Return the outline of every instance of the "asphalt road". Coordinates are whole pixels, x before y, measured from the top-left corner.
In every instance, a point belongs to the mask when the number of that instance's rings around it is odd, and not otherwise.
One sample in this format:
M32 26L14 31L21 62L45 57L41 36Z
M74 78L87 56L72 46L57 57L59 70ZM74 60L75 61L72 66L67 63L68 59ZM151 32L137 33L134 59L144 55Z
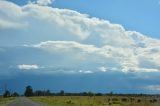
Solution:
M29 99L25 98L19 98L14 102L10 103L4 106L47 106L45 105L39 104L34 102Z

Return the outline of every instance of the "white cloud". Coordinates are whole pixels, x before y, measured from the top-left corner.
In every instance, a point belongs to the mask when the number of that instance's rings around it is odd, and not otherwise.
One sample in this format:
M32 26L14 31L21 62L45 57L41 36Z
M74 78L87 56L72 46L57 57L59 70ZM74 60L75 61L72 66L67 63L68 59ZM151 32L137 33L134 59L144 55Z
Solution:
M73 41L45 41L47 42L42 42L38 44L34 45L33 46L33 47L40 48L53 52L51 51L55 52L53 51L66 51L70 52L75 50L76 51L81 51L90 53L95 52L99 49L97 48L93 45L89 45L81 44L77 42Z
M43 6L51 3L51 0L39 0L35 3L30 3L23 6L19 6L13 3L6 1L0 1L0 29L15 28L20 28L25 26L27 28L24 30L16 30L15 35L19 37L8 40L7 38L6 42L11 41L19 42L23 45L32 43L37 44L33 46L33 47L48 51L54 55L58 53L58 56L65 57L61 60L62 65L70 63L74 66L78 64L82 66L87 70L94 66L95 69L93 71L99 70L100 71L111 70L115 71L116 70L126 72L160 72L160 62L159 64L160 56L160 40L156 39L150 38L142 34L135 31L126 31L122 25L112 23L107 20L97 19L99 18L91 17L86 14L82 14L76 11L71 10L67 9L62 9L54 8L47 6ZM38 45L37 42L41 42ZM101 69L98 68L101 67Z
M155 91L160 91L160 85L149 85L143 88L146 88L144 89Z
M79 70L79 73L90 74L94 73L92 72L94 71L87 70L83 71L85 70Z
M19 23L6 20L0 20L0 28L4 29L8 28L6 29L10 28L13 29L17 29L22 28L27 26L27 24L23 24Z
M40 5L46 5L53 4L51 3L55 0L37 0L36 3Z
M108 70L104 67L100 67L100 69L99 67L100 71L105 72Z
M9 28L15 28L13 29L22 28L28 25L27 24L25 21L22 21L22 17L23 18L25 14L22 10L22 8L15 4L10 2L5 1L1 0L3 1L0 1L0 28L4 29Z
M34 64L33 65L25 64L20 64L22 65L17 65L18 68L22 70L30 70L39 69L39 66Z
M141 54L145 53L143 52L138 50L141 48L123 48L121 47L117 48L110 46L99 47L95 47L94 45L81 44L77 42L71 41L46 41L32 46L49 52L55 54L59 54L60 57L70 57L65 60L69 59L70 63L75 64L70 60L73 60L73 62L78 62L80 65L84 63L90 68L93 67L91 68L99 69L99 71L101 71L106 72L107 70L114 71L133 72L158 72L160 71L159 68L158 60L155 60L151 62L146 62L152 60L146 58L148 57L152 57L154 53L142 55L146 57L143 57L142 59ZM154 55L157 56L159 56L159 54ZM92 70L93 72L98 70ZM141 60L145 59L144 60L144 61ZM91 64L89 65L86 64Z

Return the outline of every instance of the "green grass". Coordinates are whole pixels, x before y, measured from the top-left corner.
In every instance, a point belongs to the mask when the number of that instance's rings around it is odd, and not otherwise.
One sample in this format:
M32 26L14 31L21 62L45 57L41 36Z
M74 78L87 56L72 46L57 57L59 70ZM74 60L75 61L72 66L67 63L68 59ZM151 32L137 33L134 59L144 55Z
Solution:
M16 98L14 97L10 97L6 98L0 97L0 106L2 106L2 105L7 103L10 102L14 101Z
M157 101L153 103L152 103L149 101L154 99L151 97L130 97L114 96L95 96L91 97L87 96L53 96L49 97L49 96L47 97L33 97L29 98L36 102L47 104L49 106L160 106L159 102L159 99L157 99L158 101ZM122 101L122 99L126 99L128 101ZM137 101L140 100L140 102ZM159 105L154 105L157 104Z

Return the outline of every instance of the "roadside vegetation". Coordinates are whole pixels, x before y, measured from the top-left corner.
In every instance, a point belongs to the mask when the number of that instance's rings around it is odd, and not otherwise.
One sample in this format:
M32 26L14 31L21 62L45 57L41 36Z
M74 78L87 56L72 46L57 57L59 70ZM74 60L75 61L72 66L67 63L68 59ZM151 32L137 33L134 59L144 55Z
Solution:
M160 101L156 96L156 100L155 97L141 97L125 96L44 96L46 97L42 96L44 97L31 97L29 98L36 102L48 104L46 105L51 106L160 106Z
M63 90L58 91L60 92L52 92L49 90L37 90L33 91L32 86L27 86L24 91L24 94L19 96L25 96L34 101L40 103L45 104L48 106L160 106L160 95L156 95L138 94L116 94L112 92L108 93L97 93L89 92L71 93L66 92ZM17 92L11 93L7 90L6 90L3 95L3 97L0 97L0 105L12 101L14 101L17 96L18 98L19 94Z
M8 97L6 98L0 97L0 106L4 105L2 104L7 104L8 103L16 100L16 98L14 97Z
M7 103L15 101L18 96L19 98L19 94L16 92L11 93L9 90L5 90L5 91L1 97L0 95L0 106L4 106L4 104L8 104Z

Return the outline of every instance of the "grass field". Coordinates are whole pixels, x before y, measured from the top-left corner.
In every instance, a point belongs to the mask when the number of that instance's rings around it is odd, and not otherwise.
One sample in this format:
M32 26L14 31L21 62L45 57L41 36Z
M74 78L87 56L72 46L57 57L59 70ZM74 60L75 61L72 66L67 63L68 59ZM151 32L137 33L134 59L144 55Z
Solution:
M32 99L34 101L47 104L49 106L160 106L160 98L156 97L139 97L123 96L91 96L93 97L85 96L53 96L49 97L49 96L47 97L33 97L29 98Z
M10 102L14 101L16 98L15 97L11 97L5 98L0 97L0 106L2 106L2 105L7 103Z

